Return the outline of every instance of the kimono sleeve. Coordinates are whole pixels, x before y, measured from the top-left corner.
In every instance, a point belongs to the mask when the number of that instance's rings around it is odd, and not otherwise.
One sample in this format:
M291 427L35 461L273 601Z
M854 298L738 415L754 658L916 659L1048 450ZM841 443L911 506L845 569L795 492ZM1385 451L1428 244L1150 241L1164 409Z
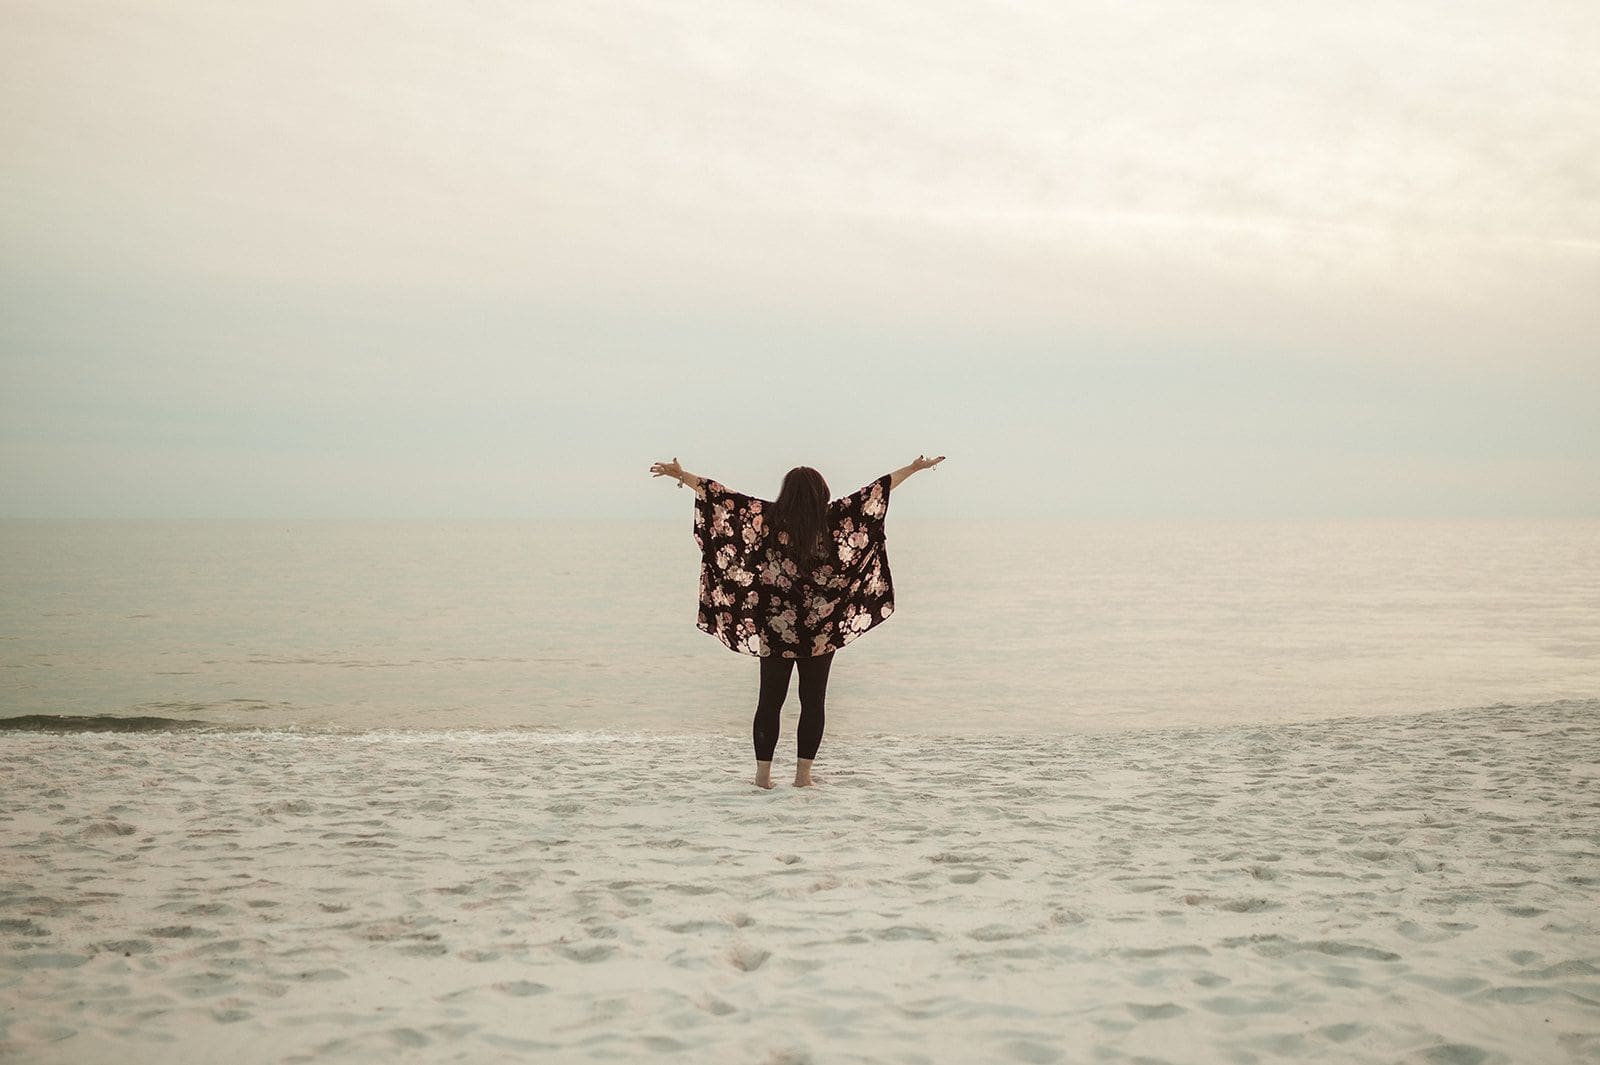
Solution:
M841 518L849 518L855 528L868 530L875 535L880 533L887 514L890 492L891 474L884 474L851 494L829 503L830 523L838 527Z
M726 488L718 482L708 479L703 479L696 496L693 525L693 534L696 543L703 553L707 551L712 538L711 531L715 524L722 505L727 502L730 494Z
M702 482L703 493L697 494L693 531L695 540L703 554L709 554L722 544L733 544L741 554L756 540L761 524L760 516L765 502L731 490L719 482L707 479Z

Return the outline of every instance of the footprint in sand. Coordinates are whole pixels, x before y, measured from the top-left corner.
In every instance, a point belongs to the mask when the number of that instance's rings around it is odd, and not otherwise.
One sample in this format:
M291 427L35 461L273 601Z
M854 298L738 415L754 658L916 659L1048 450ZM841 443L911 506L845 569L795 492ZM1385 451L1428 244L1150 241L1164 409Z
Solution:
M1230 899L1218 903L1218 908L1225 911L1240 913L1256 913L1279 908L1279 904L1263 898Z
M1043 1065L1060 1060L1060 1051L1051 1045L1033 1040L1018 1039L1007 1042L1003 1048L1006 1054L1012 1060Z
M493 984L494 989L504 994L515 997L525 997L545 993L550 990L549 986L535 981L518 980Z
M112 821L92 823L78 833L80 837L85 839L112 838L125 836L134 834L137 830L134 826Z
M399 952L408 956L425 957L441 956L450 952L450 948L442 942L421 942L398 947Z
M796 1049L778 1049L770 1052L768 1058L760 1065L814 1065L814 1060L807 1051Z
M1219 996L1201 1001L1200 1005L1210 1012L1224 1016L1239 1016L1262 1013L1282 1013L1290 1010L1290 1004L1285 1001L1270 999L1252 999L1235 996Z
M297 974L299 980L310 983L334 981L348 979L349 975L341 970L330 968L304 971Z
M1024 932L1004 925L990 924L972 930L967 933L969 938L982 942L996 942L1023 937Z
M938 938L933 932L928 929L918 926L909 926L897 925L873 932L877 939L895 941L916 939L933 941Z
M1126 1008L1132 1016L1139 1020L1155 1020L1171 1018L1186 1013L1186 1009L1174 1003L1168 1002L1156 1004L1126 1003Z
M1145 948L1124 948L1116 952L1121 957L1132 959L1144 959L1184 955L1209 955L1210 951L1203 946L1196 944L1177 944L1168 946ZM1230 945L1225 940L1225 945Z
M212 938L219 934L208 929L187 925L167 926L146 930L145 934L157 938Z
M1600 975L1600 968L1580 959L1570 959L1539 970L1528 971L1521 974L1530 978L1544 980L1562 977L1579 977Z
M1459 933L1453 930L1445 929L1432 929L1409 920L1402 920L1395 925L1396 931L1405 938L1411 941L1421 943L1433 943L1455 938Z
M670 1053L679 1052L690 1049L689 1045L679 1040L664 1036L642 1036L639 1041L648 1049L657 1053Z
M555 947L557 952L568 959L582 963L592 963L604 960L616 951L611 945L595 943L581 946L560 944Z
M745 972L752 972L761 968L771 956L770 951L745 945L733 947L728 953L728 959L735 968Z
M1554 989L1542 986L1507 986L1494 988L1481 992L1477 997L1493 1001L1519 1005L1528 1004L1546 1001L1556 994Z
M1487 982L1481 978L1468 976L1436 976L1425 973L1404 973L1400 978L1440 993L1459 996L1463 996L1487 987Z
M945 864L976 864L980 859L975 855L958 852L947 852L934 853L927 858L931 862Z
M713 995L706 995L695 1003L699 1008L715 1016L727 1016L737 1011L737 1007L730 1003Z
M1304 948L1320 953L1338 957L1354 957L1378 961L1397 961L1402 956L1393 952L1358 944L1340 941L1317 941L1300 944Z

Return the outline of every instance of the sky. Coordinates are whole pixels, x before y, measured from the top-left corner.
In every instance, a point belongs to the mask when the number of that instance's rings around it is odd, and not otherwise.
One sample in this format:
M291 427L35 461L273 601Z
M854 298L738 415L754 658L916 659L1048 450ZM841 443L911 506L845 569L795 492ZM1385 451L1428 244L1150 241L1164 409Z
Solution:
M409 518L681 518L688 496L647 475L650 462L678 457L689 470L769 498L791 465L817 466L839 495L924 453L949 459L901 489L896 512L922 517L1247 518L1600 517L1600 6L1566 2L994 2L300 2L0 0L0 517Z

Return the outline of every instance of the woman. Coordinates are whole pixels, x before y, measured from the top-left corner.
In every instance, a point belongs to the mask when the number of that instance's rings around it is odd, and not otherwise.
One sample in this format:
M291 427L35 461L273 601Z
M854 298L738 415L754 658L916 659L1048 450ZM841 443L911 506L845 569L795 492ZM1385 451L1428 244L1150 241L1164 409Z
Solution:
M827 482L811 467L795 467L786 475L776 501L769 502L733 492L720 483L684 471L678 461L653 463L649 472L689 485L697 495L694 536L702 551L698 626L735 652L761 657L759 698L753 725L757 787L771 789L771 764L778 737L779 710L786 697L791 673L798 661L801 710L797 740L796 788L815 784L810 771L823 734L826 684L834 652L885 619L893 612L893 590L883 531L890 493L914 473L944 461L919 455L913 462L830 504Z

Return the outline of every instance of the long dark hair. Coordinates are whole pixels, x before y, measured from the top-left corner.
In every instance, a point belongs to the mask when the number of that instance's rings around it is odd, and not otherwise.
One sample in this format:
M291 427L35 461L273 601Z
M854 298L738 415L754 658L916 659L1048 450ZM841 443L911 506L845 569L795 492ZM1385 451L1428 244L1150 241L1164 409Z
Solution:
M779 494L773 505L771 515L772 543L778 545L777 533L781 531L788 539L787 549L779 545L778 550L783 551L804 570L810 570L815 563L827 555L829 548L825 534L828 502L830 498L828 485L819 472L811 467L801 466L790 470L785 477Z

